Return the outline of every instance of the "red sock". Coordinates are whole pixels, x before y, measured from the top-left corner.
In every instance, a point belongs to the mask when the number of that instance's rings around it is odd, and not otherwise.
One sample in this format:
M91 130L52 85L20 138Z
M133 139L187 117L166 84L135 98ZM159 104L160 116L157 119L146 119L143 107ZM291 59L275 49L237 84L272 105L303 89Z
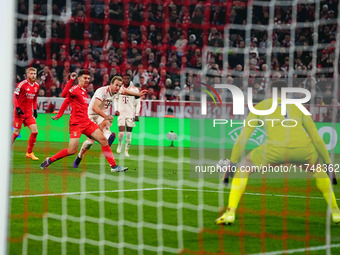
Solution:
M105 146L102 146L102 151L104 155L111 167L112 167L116 166L116 162L115 161L114 156L109 145Z
M64 149L60 151L51 157L50 158L51 162L53 162L60 159L70 155L68 152L68 149Z
M33 149L34 146L36 142L36 138L38 133L31 133L28 144L28 148L27 153L32 153Z
M17 134L13 133L12 136L12 145L16 139L19 135L20 134Z

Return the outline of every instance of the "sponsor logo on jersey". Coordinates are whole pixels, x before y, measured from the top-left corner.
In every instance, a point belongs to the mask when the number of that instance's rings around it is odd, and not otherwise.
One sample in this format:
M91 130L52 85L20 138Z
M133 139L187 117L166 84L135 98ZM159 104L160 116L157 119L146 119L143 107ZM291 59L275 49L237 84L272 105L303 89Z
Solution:
M35 95L35 93L26 93L26 97L29 99L34 99Z

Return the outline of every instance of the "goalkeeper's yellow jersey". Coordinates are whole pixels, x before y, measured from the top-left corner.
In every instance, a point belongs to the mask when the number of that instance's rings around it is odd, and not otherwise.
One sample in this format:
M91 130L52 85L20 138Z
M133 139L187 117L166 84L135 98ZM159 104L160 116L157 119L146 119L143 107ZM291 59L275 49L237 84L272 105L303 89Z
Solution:
M330 164L330 158L324 142L319 135L314 122L310 116L302 113L299 108L294 105L290 104L287 105L287 112L285 116L281 115L281 98L278 98L278 106L272 114L263 116L250 113L249 114L246 120L245 125L235 143L232 151L231 160L233 162L238 162L248 140L255 128L256 121L251 121L249 126L247 121L257 119L262 120L264 124L263 127L268 136L265 143L268 147L273 149L278 148L301 148L315 145L314 146L318 153L326 164ZM271 97L262 101L255 106L255 109L260 110L267 110L271 108L273 101ZM282 125L281 121L284 121L284 126ZM295 126L293 127L284 127L286 126ZM273 119L276 121L268 121ZM289 119L297 121L289 121ZM261 121L258 122L262 125Z

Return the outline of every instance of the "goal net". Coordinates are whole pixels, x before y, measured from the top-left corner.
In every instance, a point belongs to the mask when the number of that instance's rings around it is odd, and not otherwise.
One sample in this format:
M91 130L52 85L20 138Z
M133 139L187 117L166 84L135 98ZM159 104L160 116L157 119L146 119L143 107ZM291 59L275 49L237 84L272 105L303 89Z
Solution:
M311 113L319 133L330 153L334 168L339 167L339 93L338 86L339 42L339 1L273 1L233 1L142 1L132 0L111 1L95 0L32 0L24 1L18 0L16 15L16 81L24 80L25 69L31 65L38 69L39 90L37 123L39 132L34 150L39 162L26 159L25 154L30 131L23 127L20 136L13 145L11 179L8 242L8 254L248 254L275 254L319 251L336 254L340 250L338 226L331 222L331 215L326 203L316 188L311 174L299 171L294 175L284 173L252 175L236 212L236 222L231 226L217 226L215 221L227 207L230 188L223 185L221 173L208 167L213 166L221 159L230 159L232 148L242 129L242 124L249 111L246 104L243 116L235 113L243 103L233 99L234 94L218 85L234 85L243 93L246 102L250 87L254 104L270 96L270 83L276 79L285 79L290 87L308 89L312 98L304 105ZM118 140L110 146L118 164L130 167L126 173L112 173L98 144L93 145L77 168L72 167L75 155L59 160L44 170L39 169L40 163L46 158L67 147L69 139L69 108L63 117L54 122L50 116L58 111L63 100L60 96L71 72L86 68L91 71L91 84L88 89L89 99L97 88L108 85L113 75L131 72L133 85L149 90L141 104L140 120L133 129L129 157L116 153ZM242 156L263 143L267 138L266 130L258 126L250 137ZM116 116L110 129L119 136ZM334 186L335 197L340 197L339 189ZM301 94L293 93L294 99L303 98Z

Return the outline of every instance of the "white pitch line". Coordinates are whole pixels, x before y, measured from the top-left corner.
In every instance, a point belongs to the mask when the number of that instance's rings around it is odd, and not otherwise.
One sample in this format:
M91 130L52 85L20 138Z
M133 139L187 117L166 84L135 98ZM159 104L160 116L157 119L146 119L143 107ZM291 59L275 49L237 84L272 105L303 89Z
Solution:
M243 194L249 195L260 196L265 196L282 197L299 198L305 199L306 198L307 198L306 196L292 195L273 194L268 194L256 193L252 193L244 192ZM230 191L226 191L208 190L202 190L202 192L213 193L226 193L226 194L230 193ZM192 191L200 191L197 189L185 189L167 188L170 190L175 190ZM313 199L319 199L323 200L325 198L321 197L308 197L308 198ZM340 200L340 199L336 199L339 200Z
M29 195L24 195L10 196L10 198L23 198L38 197L57 196L70 196L75 195L92 194L109 193L128 192L144 191L148 191L164 189L171 189L169 188L146 188L144 189L137 189L119 190L113 190L95 191L77 192L58 193L39 194Z
M332 245L315 246L302 248L286 250L279 251L275 251L262 253L250 254L251 255L272 255L287 254L300 253L308 251L313 251L324 250L328 248L336 248L340 247L340 244L330 244Z
M228 194L229 192L230 191L210 190L186 189L182 189L167 187L163 187L161 188L152 188L138 189L116 190L91 191L81 192L77 192L55 193L42 194L26 195L18 195L10 196L10 198L25 198L38 197L59 196L67 196L89 194L113 193L126 192L150 191L161 190L187 191L190 192L197 192L199 191L207 193L224 193ZM268 196L279 197L298 198L305 199L308 197L304 196L293 195L271 194L253 193L245 192L244 194L248 195L259 196ZM325 198L321 197L309 197L309 199L319 199L323 200Z

